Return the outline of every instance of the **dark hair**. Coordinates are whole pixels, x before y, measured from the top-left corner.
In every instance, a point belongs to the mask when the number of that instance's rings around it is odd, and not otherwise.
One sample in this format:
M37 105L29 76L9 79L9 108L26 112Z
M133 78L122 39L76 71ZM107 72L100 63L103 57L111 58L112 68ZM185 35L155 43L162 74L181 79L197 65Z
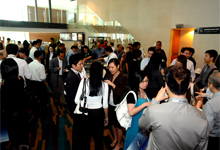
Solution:
M114 43L112 42L110 42L110 45L114 46Z
M220 70L220 55L218 55L218 57L215 63L216 67Z
M165 80L171 92L177 95L184 95L186 92L188 88L190 80L190 71L184 67L182 67L178 65L175 65L168 67L165 73ZM179 81L180 83L180 84L178 83Z
M12 39L8 38L7 37L7 41Z
M26 39L25 41L24 39L23 44L24 49L29 49L29 45L30 45Z
M83 48L84 49L85 48L89 50L89 47L85 45Z
M213 57L213 61L214 63L218 55L218 52L215 50L208 50L204 53L208 53L210 56L210 58Z
M49 45L49 48L52 47L54 51L54 47L51 45Z
M24 53L28 58L29 55L29 50L25 48L21 48L20 51L20 53Z
M121 45L121 46L123 45L119 44L118 43L117 48Z
M149 51L153 51L155 54L155 48L153 47L149 47L148 49L148 53Z
M187 59L185 55L179 55L177 58L178 61L182 63L182 64L185 68L187 65Z
M37 58L39 58L41 56L41 52L38 50L37 49L34 53L34 57Z
M184 47L181 49L181 53L184 53L187 49L187 51L191 52L189 48L188 47Z
M86 43L83 41L81 41L81 44L84 45Z
M58 41L57 44L58 46L60 43L60 41Z
M37 43L41 43L40 44L42 43L42 39L37 39Z
M132 58L135 59L140 58L141 54L141 51L136 49L132 51Z
M61 53L66 53L62 50L58 49L57 52L57 56L60 56Z
M113 52L112 48L109 46L107 46L106 50L105 48L106 52L111 52L109 53Z
M89 78L90 86L90 94L88 95L93 96L97 96L99 92L100 96L102 92L102 90L101 92L102 88L102 83L103 69L103 65L102 67L101 63L97 62L93 62L90 68L90 80Z
M193 56L195 52L194 48L188 47L189 50L192 54Z
M132 46L133 48L133 44L129 43L128 45Z
M19 73L18 69L18 65L15 60L14 60L10 58L6 59L4 59L1 64L1 69L2 79L4 80L8 80L12 79L17 78Z
M66 45L64 43L60 43L60 47Z
M139 92L139 85L144 79L147 75L146 75L144 71L138 71L134 73L134 78L131 80L133 80L132 84L130 84L131 89L137 93Z
M161 41L157 41L156 43L160 43L161 46L162 44L162 42Z
M34 42L33 40L32 46L37 45L39 43L41 43L40 40L35 40Z
M5 49L3 47L3 45L0 41L0 50L1 50Z
M54 38L50 38L50 41L51 39L54 43Z
M122 48L123 49L124 49L123 45Z
M159 67L161 63L162 57L159 53L153 53L153 54L148 64L145 68L144 71L147 75L149 79L152 79L152 75L154 74L154 71L159 70Z
M79 61L83 59L84 59L84 55L80 53L76 53L76 54L71 55L69 59L69 63L72 67L72 63L73 64L76 66Z
M21 41L18 41L18 43L21 43Z
M118 66L119 64L119 60L115 58L113 58L109 60L108 65L109 67L109 64L113 62L115 66Z
M78 47L74 45L70 47L72 48L70 49L78 49Z
M6 51L8 55L11 54L12 54L16 55L18 51L18 46L14 44L8 44L6 47Z
M136 42L133 44L133 48L136 48L141 45L140 42Z

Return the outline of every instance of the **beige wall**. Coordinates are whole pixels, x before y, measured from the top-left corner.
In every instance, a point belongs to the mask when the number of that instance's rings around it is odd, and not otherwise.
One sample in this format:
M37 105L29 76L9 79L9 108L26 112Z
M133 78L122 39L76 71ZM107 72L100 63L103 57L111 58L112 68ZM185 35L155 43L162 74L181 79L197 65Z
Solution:
M82 3L86 4L105 21L112 21L116 20L120 22L131 34L134 38L140 42L144 48L145 52L147 51L148 47L152 46L157 40L163 41L163 48L166 52L168 57L170 40L170 36L171 28L175 28L175 25L180 23L184 24L185 29L186 28L207 27L220 26L220 11L220 0L164 0L166 1L158 0L137 0L133 1L129 0L106 0L102 1L94 0L78 0L78 4ZM215 48L218 52L220 48L220 39L219 35L194 35L193 46L196 50L195 57L199 68L203 67L203 54L206 49Z

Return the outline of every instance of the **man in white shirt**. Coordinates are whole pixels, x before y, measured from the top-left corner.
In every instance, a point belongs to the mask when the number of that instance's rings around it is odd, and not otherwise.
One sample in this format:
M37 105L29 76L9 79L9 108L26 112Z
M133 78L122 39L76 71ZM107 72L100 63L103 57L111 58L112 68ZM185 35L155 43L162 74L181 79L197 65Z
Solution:
M43 81L46 79L45 69L43 65L38 61L40 61L42 56L41 57L41 53L38 49L34 54L35 60L32 60L34 61L29 64L29 65L32 75L31 80L36 81L42 82Z
M196 74L195 76L194 66L193 62L188 59L190 56L190 50L183 48L181 50L181 55L185 55L187 59L187 69L190 70L191 73L192 83L195 79ZM171 67L171 65L175 65L176 64L176 60L178 59L174 59L170 65Z
M144 69L148 64L150 60L150 59L155 51L155 48L154 47L150 47L148 50L148 57L143 59L141 62L141 64L140 69L143 70L144 70Z
M40 45L41 42L39 40L35 40L35 42L34 40L32 44L33 46L30 51L29 57L33 59L31 60L35 60L34 56L34 52L39 49Z
M29 65L32 75L30 84L32 88L33 89L34 89L37 95L40 100L40 102L42 109L42 116L48 114L47 109L47 102L49 97L47 91L46 85L45 85L44 81L46 78L45 70L44 65L43 65L40 63L42 55L40 51L38 50L34 52L35 61L34 59Z
M108 56L103 58L99 58L96 60L101 60L105 61L105 64L103 65L108 65L108 63L111 59L115 58L118 59L117 55L113 52L112 48L108 46L106 49L106 53Z
M112 42L111 41L109 46L112 48L113 52L116 50L114 46L114 43Z
M18 46L14 44L8 44L6 48L6 49L8 56L7 58L11 58L15 60L18 65L19 71L19 76L25 77L26 79L30 79L31 77L31 72L29 67L26 61L19 58L17 58L18 52Z

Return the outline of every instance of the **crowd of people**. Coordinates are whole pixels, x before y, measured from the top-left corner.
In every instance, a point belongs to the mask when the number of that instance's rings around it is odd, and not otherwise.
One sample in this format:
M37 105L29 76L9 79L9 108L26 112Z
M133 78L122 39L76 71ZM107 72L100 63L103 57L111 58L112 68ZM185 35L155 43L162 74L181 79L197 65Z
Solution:
M206 50L204 60L206 64L199 75L195 74L196 60L192 57L195 52L194 48L188 47L183 47L179 56L169 65L167 62L166 52L162 49L162 41L157 41L155 46L148 48L148 57L144 58L143 53L140 49L141 44L137 42L130 44L125 48L119 43L115 49L114 44L107 41L98 41L95 48L91 50L82 40L79 47L77 42L67 51L64 43L55 42L52 37L47 51L43 46L41 38L30 44L25 40L22 46L20 41L18 45L9 43L5 46L0 42L0 49L1 109L2 115L7 121L10 140L14 149L30 149L29 136L28 110L32 110L35 118L41 117L42 120L46 118L49 113L46 106L50 95L46 85L46 81L52 90L52 96L54 104L66 106L73 121L72 146L72 150L89 150L91 137L93 137L95 144L95 150L103 150L103 140L104 126L108 126L112 129L114 139L110 145L114 150L122 149L127 150L145 149L152 150L160 149L175 150L179 149L190 150L198 149L205 150L210 150L219 149L220 131L220 89L219 56L217 50ZM126 131L125 142L122 141L123 133L124 129L117 117L115 109L121 102L128 91L134 91L135 95L131 93L126 96L128 112L132 119L131 125ZM144 144L137 144L139 134L145 134L146 138ZM84 66L85 61L92 61L88 75ZM39 100L41 105L36 105Z

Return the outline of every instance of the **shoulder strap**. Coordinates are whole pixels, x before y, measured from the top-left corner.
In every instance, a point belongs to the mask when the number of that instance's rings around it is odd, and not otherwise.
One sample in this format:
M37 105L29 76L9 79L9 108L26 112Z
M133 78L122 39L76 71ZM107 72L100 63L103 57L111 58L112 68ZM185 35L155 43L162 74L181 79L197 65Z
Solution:
M216 70L218 70L218 68L213 68L209 73L205 81L206 83L208 80L208 79L212 73Z
M192 82L190 86L190 91L191 97L194 97L194 84Z
M131 91L128 92L125 97L127 99L128 94L131 93L134 95L135 101L135 105L137 101L136 93L135 92L131 90Z
M86 92L86 78L82 79L84 80L83 83L82 93L80 99L83 100L84 96L85 98Z

